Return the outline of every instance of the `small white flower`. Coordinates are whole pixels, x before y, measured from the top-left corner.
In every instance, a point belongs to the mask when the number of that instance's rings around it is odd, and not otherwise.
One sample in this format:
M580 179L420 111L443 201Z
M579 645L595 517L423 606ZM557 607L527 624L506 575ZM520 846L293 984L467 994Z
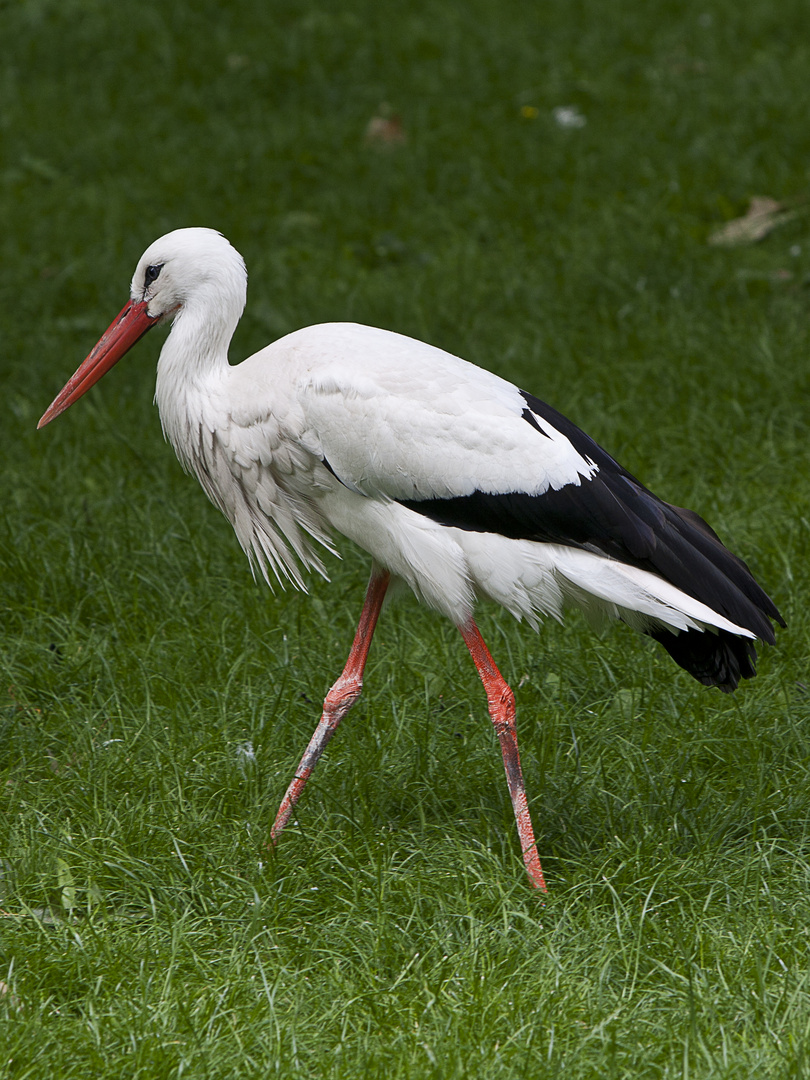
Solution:
M252 742L248 741L236 747L236 755L237 763L240 769L244 774L249 766L255 763L256 757Z
M584 115L580 112L576 106L558 106L553 111L553 117L558 126L565 128L581 128L585 126L587 121Z

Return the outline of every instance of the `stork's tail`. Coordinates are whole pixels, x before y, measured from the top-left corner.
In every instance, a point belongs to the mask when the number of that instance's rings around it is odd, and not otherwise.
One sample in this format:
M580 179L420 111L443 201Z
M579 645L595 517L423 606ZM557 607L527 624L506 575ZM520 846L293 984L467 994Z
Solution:
M725 693L732 693L737 687L740 680L755 677L757 655L753 640L722 630L716 632L691 630L678 633L664 629L647 630L650 637L659 642L676 662L702 684L717 687Z

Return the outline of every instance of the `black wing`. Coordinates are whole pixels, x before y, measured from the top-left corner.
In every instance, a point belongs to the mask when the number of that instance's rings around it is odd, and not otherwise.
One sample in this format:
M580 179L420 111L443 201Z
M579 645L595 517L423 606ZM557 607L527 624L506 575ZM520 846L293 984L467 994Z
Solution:
M522 391L525 402L524 419L546 437L538 419L565 435L579 454L599 467L593 476L535 496L513 490L495 494L477 491L468 496L425 500L401 500L401 504L442 524L472 531L493 532L507 537L579 547L655 574L769 644L775 641L770 619L785 625L775 605L757 583L745 563L725 547L707 523L694 512L665 503L630 474L586 434L550 406ZM649 632L678 662L702 682L733 690L739 679L753 676L756 653L750 640L723 631L713 634L659 630Z

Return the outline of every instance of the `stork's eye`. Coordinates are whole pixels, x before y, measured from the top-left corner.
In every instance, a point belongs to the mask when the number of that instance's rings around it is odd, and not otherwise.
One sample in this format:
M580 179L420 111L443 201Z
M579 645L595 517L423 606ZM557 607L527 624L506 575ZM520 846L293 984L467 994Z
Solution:
M145 283L147 287L157 279L164 264L160 264L158 265L151 265L146 268L145 275Z

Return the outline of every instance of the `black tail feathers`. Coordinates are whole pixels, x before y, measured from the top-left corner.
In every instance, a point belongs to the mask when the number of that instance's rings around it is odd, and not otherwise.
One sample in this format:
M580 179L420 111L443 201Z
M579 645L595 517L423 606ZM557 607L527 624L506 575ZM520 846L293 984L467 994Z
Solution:
M724 630L715 632L694 630L677 633L664 629L648 630L649 636L660 643L675 661L701 683L708 686L716 686L725 693L732 693L737 687L740 680L755 677L757 655L753 639L741 637Z

